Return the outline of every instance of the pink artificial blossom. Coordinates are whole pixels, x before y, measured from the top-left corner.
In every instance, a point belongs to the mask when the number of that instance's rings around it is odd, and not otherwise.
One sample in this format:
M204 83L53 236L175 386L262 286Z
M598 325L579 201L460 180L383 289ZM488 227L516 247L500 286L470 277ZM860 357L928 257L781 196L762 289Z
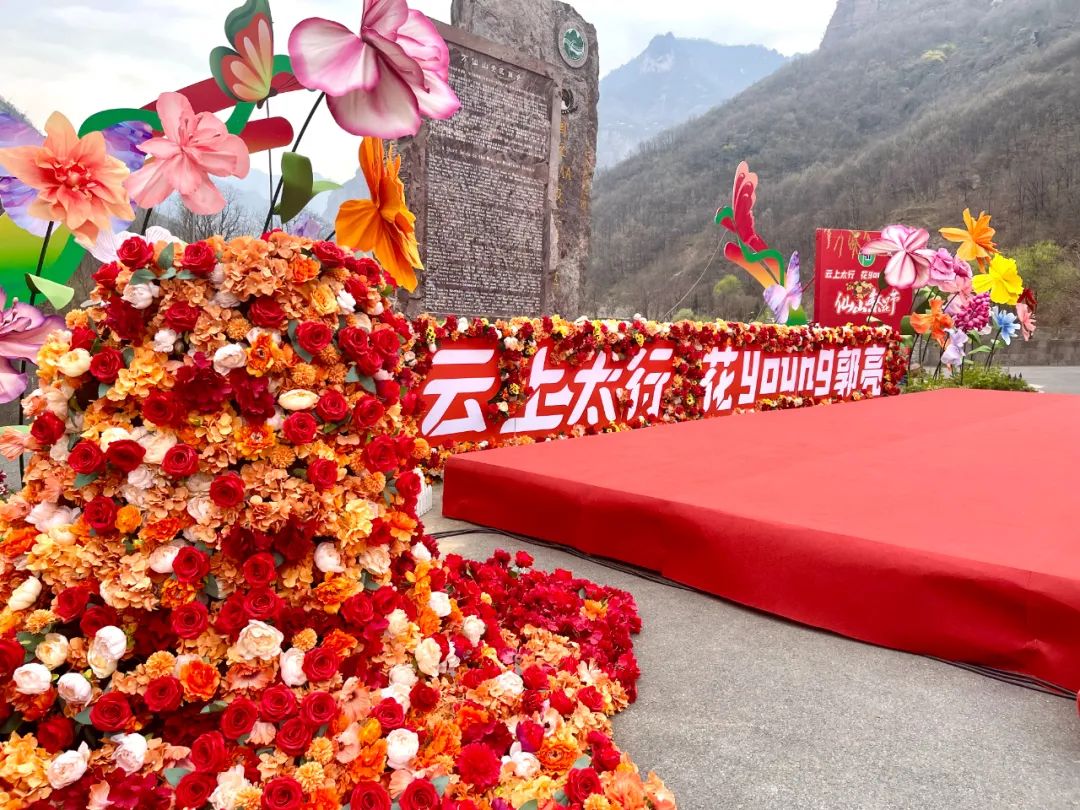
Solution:
M1023 302L1018 302L1015 307L1017 316L1021 325L1023 341L1030 340L1037 328L1035 314L1029 305Z
M339 125L348 133L390 139L416 134L423 118L448 119L460 108L460 102L448 84L449 54L446 44L432 23L420 12L409 9L405 0L364 0L362 20L357 34L341 23L319 18L309 18L298 24L290 35L289 50L295 76L306 88L325 91L331 113Z
M934 253L926 248L929 241L929 232L924 229L917 229L902 225L892 225L883 229L881 238L869 243L862 248L862 252L873 255L887 255L891 257L884 272L885 279L889 285L897 289L920 288L926 286L930 276L930 263Z
M229 133L224 122L208 112L195 114L189 100L181 94L168 92L161 95L157 103L157 111L161 120L164 137L155 137L143 143L139 148L153 158L125 181L125 186L133 199L143 208L151 208L161 203L174 192L179 192L184 203L195 215L215 214L225 207L225 199L209 176L246 178L250 167L250 156L246 145L240 137Z
M943 249L938 251L931 263L930 274L930 283L939 288L942 292L960 295L970 295L972 291L972 270L970 264L954 257L947 250ZM945 278L951 273L951 278Z
M64 319L58 315L46 316L34 306L15 300L9 309L3 309L8 294L0 286L0 404L11 402L19 398L26 388L27 374L11 365L13 360L21 359L35 362L39 351L50 333L64 328Z

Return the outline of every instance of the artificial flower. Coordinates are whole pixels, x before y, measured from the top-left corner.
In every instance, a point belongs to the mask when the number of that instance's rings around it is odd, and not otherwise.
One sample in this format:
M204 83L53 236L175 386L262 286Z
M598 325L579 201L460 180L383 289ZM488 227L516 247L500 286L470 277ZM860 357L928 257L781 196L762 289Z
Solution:
M360 146L359 159L370 193L370 199L347 201L341 205L335 224L339 240L344 244L359 250L372 251L377 259L398 284L410 291L414 290L417 282L414 269L423 269L414 229L415 217L409 210L405 201L404 185L399 176L401 158L392 151L384 156L383 141L377 138L365 138Z
M294 28L289 40L289 51L295 76L305 87L326 92L331 115L344 130L355 135L369 135L381 138L397 138L416 134L424 117L442 119L450 118L461 105L448 83L449 55L447 46L430 21L420 12L409 9L405 0L364 0L359 30L355 33L343 24L320 18L306 18Z
M1019 320L1022 330L1022 336L1025 342L1030 340L1037 328L1035 313L1032 307L1021 299L1016 305L1016 314Z
M991 318L993 325L998 331L997 337L1001 339L1006 345L1011 345L1011 340L1021 332L1021 325L1017 316L1014 312L1000 309L999 307L994 307L991 311Z
M997 304L1016 305L1023 290L1023 281L1018 271L1016 261L998 254L993 257L987 272L975 275L972 280L972 289L977 293L989 292L991 301Z
M218 213L225 205L225 198L210 178L212 176L245 178L251 164L247 147L240 137L229 133L224 123L209 112L195 114L189 99L178 93L164 93L158 98L157 107L164 135L147 141L139 147L153 159L128 178L124 184L134 201L144 208L153 208L175 192L179 192L185 206L195 214L204 215Z
M969 340L967 333L960 329L948 329L948 342L941 356L941 361L948 371L962 364L966 355L966 345Z
M863 246L862 252L871 255L886 255L890 257L884 273L885 281L895 289L921 288L926 285L929 279L931 259L934 253L926 249L929 239L929 233L924 229L917 229L902 225L892 225L883 229L881 237Z
M954 325L953 317L943 312L944 300L936 297L930 300L930 312L923 314L911 314L910 319L911 326L917 334L923 335L928 334L944 348L946 340L946 331Z
M7 292L0 286L0 404L11 402L19 398L26 388L27 376L25 372L17 370L12 364L12 360L36 361L39 352L50 334L64 327L64 319L58 316L46 316L34 306L15 300L9 308L4 309L7 299Z
M27 209L28 215L44 221L54 221L66 226L83 246L89 248L95 241L101 231L111 230L113 217L129 222L135 217L123 185L130 172L121 161L109 155L104 136L99 132L92 132L80 138L67 118L58 112L52 114L46 124L46 139L40 146L22 146L0 149L0 162L10 174L38 193Z
M963 215L965 223L965 228L944 228L939 232L946 240L960 244L956 254L957 259L967 262L976 261L982 266L998 251L993 241L996 230L990 226L991 216L985 212L981 212L977 220L972 215L970 209L965 209Z

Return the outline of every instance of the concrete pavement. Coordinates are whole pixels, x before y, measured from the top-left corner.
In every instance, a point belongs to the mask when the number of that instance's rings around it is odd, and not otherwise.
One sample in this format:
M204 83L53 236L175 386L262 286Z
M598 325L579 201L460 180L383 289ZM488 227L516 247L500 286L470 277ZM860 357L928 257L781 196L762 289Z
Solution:
M1011 373L1020 375L1031 384L1049 393L1080 394L1080 367L1055 367L1045 366L1039 367L1005 366Z

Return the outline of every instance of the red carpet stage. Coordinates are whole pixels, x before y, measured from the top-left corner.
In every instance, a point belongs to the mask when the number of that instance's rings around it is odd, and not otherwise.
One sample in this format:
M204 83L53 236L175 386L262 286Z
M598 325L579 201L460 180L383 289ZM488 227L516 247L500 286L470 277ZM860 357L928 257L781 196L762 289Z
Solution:
M447 516L546 540L657 571L667 577L736 602L879 645L1032 675L1075 690L1080 686L1080 510L1080 397L950 390L830 406L720 418L607 435L460 455L448 461L443 508Z

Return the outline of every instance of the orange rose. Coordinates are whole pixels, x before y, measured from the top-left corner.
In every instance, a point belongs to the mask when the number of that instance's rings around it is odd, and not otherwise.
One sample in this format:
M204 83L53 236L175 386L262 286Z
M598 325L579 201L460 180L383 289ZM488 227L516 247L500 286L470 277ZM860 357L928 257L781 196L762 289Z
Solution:
M194 659L183 665L180 670L179 679L183 688L185 697L189 701L208 700L212 698L216 692L221 679L216 668L199 659Z
M572 742L555 738L546 738L537 754L540 763L546 770L558 773L570 770L580 754L578 747Z
M339 654L342 658L346 658L351 651L356 648L358 642L356 638L340 630L336 629L327 634L322 646Z
M302 284L319 277L321 266L318 262L311 258L298 253L289 260L287 277L290 282L297 284Z
M138 508L129 504L119 508L115 521L115 525L118 531L124 534L129 534L133 532L141 525L142 521L141 514Z

